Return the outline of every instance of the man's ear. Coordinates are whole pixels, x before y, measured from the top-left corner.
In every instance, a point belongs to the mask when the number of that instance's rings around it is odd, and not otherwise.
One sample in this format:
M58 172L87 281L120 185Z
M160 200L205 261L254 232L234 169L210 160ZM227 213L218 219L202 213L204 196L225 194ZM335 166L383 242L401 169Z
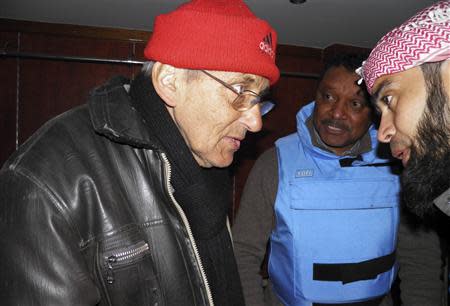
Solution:
M163 64L159 62L155 62L153 66L151 77L152 77L152 82L155 89L158 94L166 104L168 106L173 108L176 104L176 89L177 91L176 83L176 68L172 66L167 64Z

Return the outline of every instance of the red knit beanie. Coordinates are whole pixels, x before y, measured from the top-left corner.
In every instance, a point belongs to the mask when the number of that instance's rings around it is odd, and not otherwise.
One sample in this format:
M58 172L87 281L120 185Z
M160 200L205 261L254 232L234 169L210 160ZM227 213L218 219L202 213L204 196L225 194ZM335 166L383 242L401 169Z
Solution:
M279 71L275 63L275 57L277 37L276 33L267 22L256 17L242 0L193 0L180 6L175 10L167 14L163 14L156 17L153 32L144 52L146 58L180 68L224 71L248 73L266 77L272 85L279 79Z

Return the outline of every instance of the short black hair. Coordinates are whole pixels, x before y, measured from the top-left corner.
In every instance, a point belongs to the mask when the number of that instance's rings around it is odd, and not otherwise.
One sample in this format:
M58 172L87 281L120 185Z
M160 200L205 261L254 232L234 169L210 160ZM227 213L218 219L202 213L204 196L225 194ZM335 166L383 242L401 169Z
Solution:
M319 83L327 71L332 68L337 67L343 66L345 68L349 71L354 71L361 66L363 61L367 59L368 54L362 53L339 53L332 56L324 60L324 67L319 77Z

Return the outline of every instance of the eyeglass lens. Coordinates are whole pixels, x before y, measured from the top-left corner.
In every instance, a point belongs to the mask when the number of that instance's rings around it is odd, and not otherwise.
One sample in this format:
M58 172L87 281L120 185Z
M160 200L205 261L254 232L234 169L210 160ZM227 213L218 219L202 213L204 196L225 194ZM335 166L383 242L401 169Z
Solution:
M233 103L233 106L236 110L241 111L245 111L253 107L254 105L259 104L260 108L261 115L263 116L269 112L271 110L272 110L275 105L273 102L269 101L260 101L260 97L249 93L241 93L236 99Z

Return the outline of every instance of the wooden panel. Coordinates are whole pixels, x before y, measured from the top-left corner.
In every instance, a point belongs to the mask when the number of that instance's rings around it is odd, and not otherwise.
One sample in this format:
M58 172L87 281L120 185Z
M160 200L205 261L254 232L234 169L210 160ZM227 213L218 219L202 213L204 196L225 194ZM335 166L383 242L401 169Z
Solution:
M131 77L133 67L125 65L97 64L46 60L23 59L20 62L20 78L19 131L18 129L20 144L25 140L39 127L49 119L77 105L85 103L89 92L93 88L101 84L112 76L119 74ZM21 37L21 51L58 55L72 55L90 57L113 58L129 58L132 50L131 43L109 40L78 38L62 38L57 36L25 33Z
M147 42L135 42L134 45L134 53L135 57L134 58L139 61L144 61L148 60L144 57L144 50L146 46Z
M147 61L147 60L144 56L144 50L147 42L136 42L134 43L133 44L133 53L134 57L133 58L138 61ZM138 74L141 69L141 66L137 65L134 65L133 68L133 76L137 74Z
M86 26L65 24L58 24L41 22L23 21L0 18L0 29L3 31L27 33L48 34L58 36L58 35L66 37L81 37L95 39L105 39L131 41L141 41L146 42L152 33L148 31L131 30L115 28Z
M295 72L311 74L316 74L320 72L322 65L322 50L320 49L294 46L281 45L277 47L277 65L282 72Z
M332 44L324 49L323 52L323 58L326 59L336 54L360 54L368 56L370 52L370 49L366 48L359 47L346 45L338 44Z
M14 152L16 143L16 102L17 98L16 94L17 72L17 66L16 59L8 58L0 58L0 132L1 146L0 153L0 166L4 163L9 155ZM7 45L10 50L17 50L17 37L14 33L0 32L0 48L4 48Z

